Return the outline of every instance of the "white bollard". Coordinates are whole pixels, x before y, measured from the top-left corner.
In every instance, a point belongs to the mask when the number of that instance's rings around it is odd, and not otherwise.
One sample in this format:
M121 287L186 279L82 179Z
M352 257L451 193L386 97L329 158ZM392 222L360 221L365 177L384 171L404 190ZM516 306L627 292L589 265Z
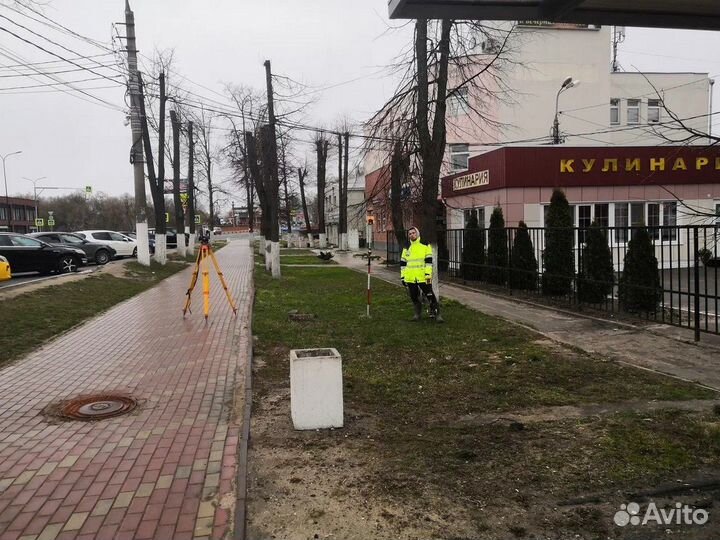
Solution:
M343 427L343 399L342 358L335 348L325 348L323 349L303 349L290 351L291 415L295 430L305 430Z

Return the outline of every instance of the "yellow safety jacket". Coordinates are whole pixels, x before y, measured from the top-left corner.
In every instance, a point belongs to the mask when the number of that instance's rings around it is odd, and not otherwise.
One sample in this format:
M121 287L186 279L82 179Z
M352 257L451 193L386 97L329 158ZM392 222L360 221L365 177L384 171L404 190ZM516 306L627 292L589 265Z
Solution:
M432 250L431 246L422 243L419 237L414 241L409 246L402 251L401 260L401 279L407 283L425 283L428 278L432 278Z

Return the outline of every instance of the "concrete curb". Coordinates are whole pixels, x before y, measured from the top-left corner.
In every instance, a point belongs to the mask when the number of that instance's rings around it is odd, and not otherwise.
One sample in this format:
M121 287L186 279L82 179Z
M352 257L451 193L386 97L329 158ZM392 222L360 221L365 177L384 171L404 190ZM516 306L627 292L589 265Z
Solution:
M250 434L251 413L252 405L252 391L253 343L252 322L255 296L254 279L254 266L251 273L252 285L251 289L252 298L249 303L248 318L248 342L246 375L245 379L244 396L245 403L242 429L238 446L238 466L236 480L236 505L234 535L234 540L245 540L247 532L246 528L247 512L247 488L248 466L248 449Z

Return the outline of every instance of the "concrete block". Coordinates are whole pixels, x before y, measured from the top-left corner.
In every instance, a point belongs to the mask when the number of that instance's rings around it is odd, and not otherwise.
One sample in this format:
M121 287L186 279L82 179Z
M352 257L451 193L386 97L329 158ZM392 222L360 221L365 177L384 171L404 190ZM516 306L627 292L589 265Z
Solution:
M342 358L335 348L324 348L322 349L302 349L290 351L291 416L294 428L298 430L305 430L343 427L343 399Z

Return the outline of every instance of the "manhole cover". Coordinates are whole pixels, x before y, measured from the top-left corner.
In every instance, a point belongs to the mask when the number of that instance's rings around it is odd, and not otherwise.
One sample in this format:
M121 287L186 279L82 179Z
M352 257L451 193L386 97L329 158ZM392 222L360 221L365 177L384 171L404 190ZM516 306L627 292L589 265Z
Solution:
M68 420L98 420L118 416L131 411L137 406L137 402L134 398L124 395L99 394L93 395L81 396L64 401L54 406L49 407L45 412L50 415L59 417Z

